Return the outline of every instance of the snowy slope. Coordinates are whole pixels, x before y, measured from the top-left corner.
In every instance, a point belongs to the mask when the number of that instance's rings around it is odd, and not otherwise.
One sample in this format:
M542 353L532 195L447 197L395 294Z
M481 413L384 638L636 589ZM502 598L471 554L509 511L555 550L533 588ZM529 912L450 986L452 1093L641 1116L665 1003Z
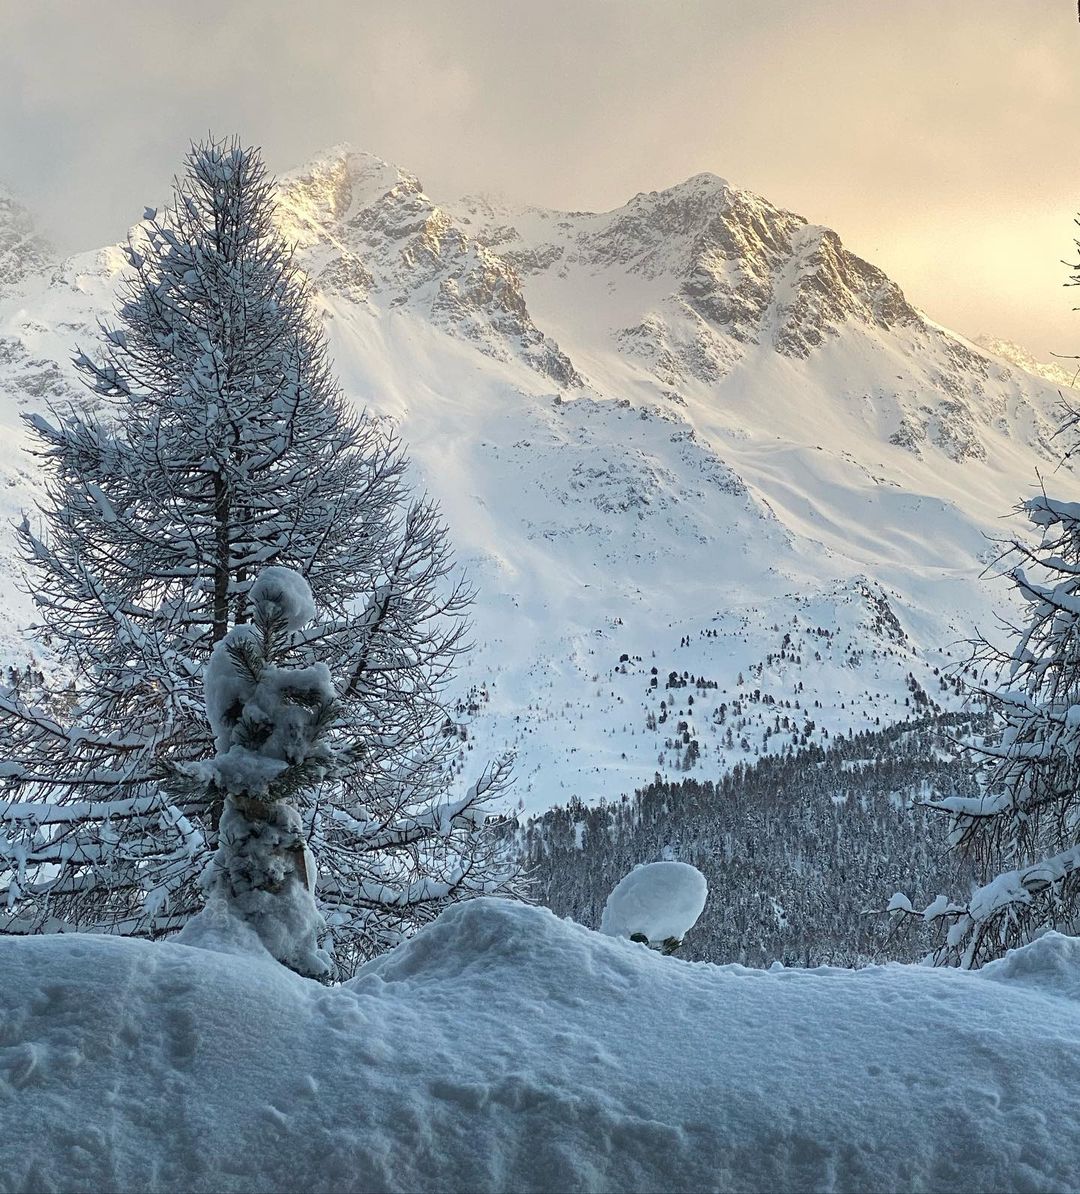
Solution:
M202 941L232 954L189 945L73 935L0 940L0 1112L15 1131L0 1155L0 1191L446 1191L785 1190L878 1191L1063 1190L1080 1188L1080 942L1052 934L977 973L909 967L757 971L665 958L631 942L601 936L540 909L486 899L452 907L411 941L367 966L346 986L329 990L285 971L249 940Z
M1002 590L976 580L992 553L985 539L1041 470L1052 471L1057 377L1035 375L940 328L909 305L894 282L846 250L837 236L709 174L635 199L612 213L567 213L509 208L480 198L437 204L405 170L342 146L280 183L281 223L317 286L344 388L358 402L399 422L421 482L441 500L459 555L479 587L476 644L459 703L477 752L512 746L519 752L517 795L536 808L568 796L610 796L687 762L701 768L903 716L914 701L953 699L934 670L963 654L951 645L991 619ZM95 316L108 312L121 258L109 249L42 270L35 259L0 291L1 513L15 514L36 489L16 417L71 385L66 361L74 342L93 340ZM13 598L0 635L15 653L14 626L28 617L27 602ZM10 552L0 551L1 575L11 578ZM790 727L776 731L778 708Z

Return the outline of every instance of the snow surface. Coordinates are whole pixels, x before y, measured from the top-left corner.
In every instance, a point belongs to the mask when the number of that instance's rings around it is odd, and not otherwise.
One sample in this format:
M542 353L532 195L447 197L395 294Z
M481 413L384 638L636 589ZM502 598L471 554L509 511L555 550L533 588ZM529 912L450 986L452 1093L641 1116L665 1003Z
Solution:
M367 966L346 987L326 988L287 972L235 925L209 926L183 944L73 935L0 940L0 1112L10 1129L0 1159L0 1191L384 1191L652 1190L873 1191L1067 1190L1080 1186L1080 941L1053 933L976 973L913 967L761 971L681 961L587 930L539 908L485 898L452 907L414 939Z
M675 860L638 865L620 881L608 896L601 920L601 932L609 935L628 938L636 934L643 934L650 943L661 943L671 938L681 940L696 922L704 907L708 891L706 879L696 867Z
M249 600L254 607L264 600L271 602L285 622L287 631L297 631L316 619L316 607L310 586L305 578L294 569L278 566L268 566L261 569L250 591Z

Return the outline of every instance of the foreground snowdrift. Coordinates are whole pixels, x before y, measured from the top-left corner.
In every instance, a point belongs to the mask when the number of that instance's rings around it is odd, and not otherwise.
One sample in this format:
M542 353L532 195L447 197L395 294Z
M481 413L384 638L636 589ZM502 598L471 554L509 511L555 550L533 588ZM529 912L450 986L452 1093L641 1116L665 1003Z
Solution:
M367 967L345 988L327 989L283 970L249 940L191 936L197 944L157 944L84 936L0 940L0 1113L7 1130L0 1165L0 1190L709 1190L1080 1189L1080 941L1053 935L974 975L897 966L864 970L758 971L681 962L559 920L547 911L496 900L479 900L453 908L411 942Z

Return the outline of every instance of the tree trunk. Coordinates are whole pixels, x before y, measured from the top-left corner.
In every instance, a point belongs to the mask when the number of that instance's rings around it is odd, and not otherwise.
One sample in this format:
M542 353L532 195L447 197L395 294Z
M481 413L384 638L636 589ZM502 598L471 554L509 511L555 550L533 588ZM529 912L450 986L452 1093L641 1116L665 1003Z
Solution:
M213 617L212 642L216 643L224 638L229 629L228 620L229 610L228 606L230 575L230 495L223 476L216 474L214 480L214 504L215 538Z

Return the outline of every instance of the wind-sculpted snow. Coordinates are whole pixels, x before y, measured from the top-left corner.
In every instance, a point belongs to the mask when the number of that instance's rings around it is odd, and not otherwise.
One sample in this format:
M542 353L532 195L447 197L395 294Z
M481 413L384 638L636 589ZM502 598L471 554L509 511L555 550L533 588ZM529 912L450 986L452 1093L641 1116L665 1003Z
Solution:
M0 1158L0 1191L474 1191L789 1190L874 1191L1065 1190L1080 1186L1077 1114L1080 1109L1080 961L1073 940L1052 934L976 974L914 967L758 971L665 958L641 945L600 935L538 909L491 899L453 907L411 941L368 965L345 987L326 988L288 973L234 926L209 927L189 945L73 935L0 941L0 1111L14 1130Z

